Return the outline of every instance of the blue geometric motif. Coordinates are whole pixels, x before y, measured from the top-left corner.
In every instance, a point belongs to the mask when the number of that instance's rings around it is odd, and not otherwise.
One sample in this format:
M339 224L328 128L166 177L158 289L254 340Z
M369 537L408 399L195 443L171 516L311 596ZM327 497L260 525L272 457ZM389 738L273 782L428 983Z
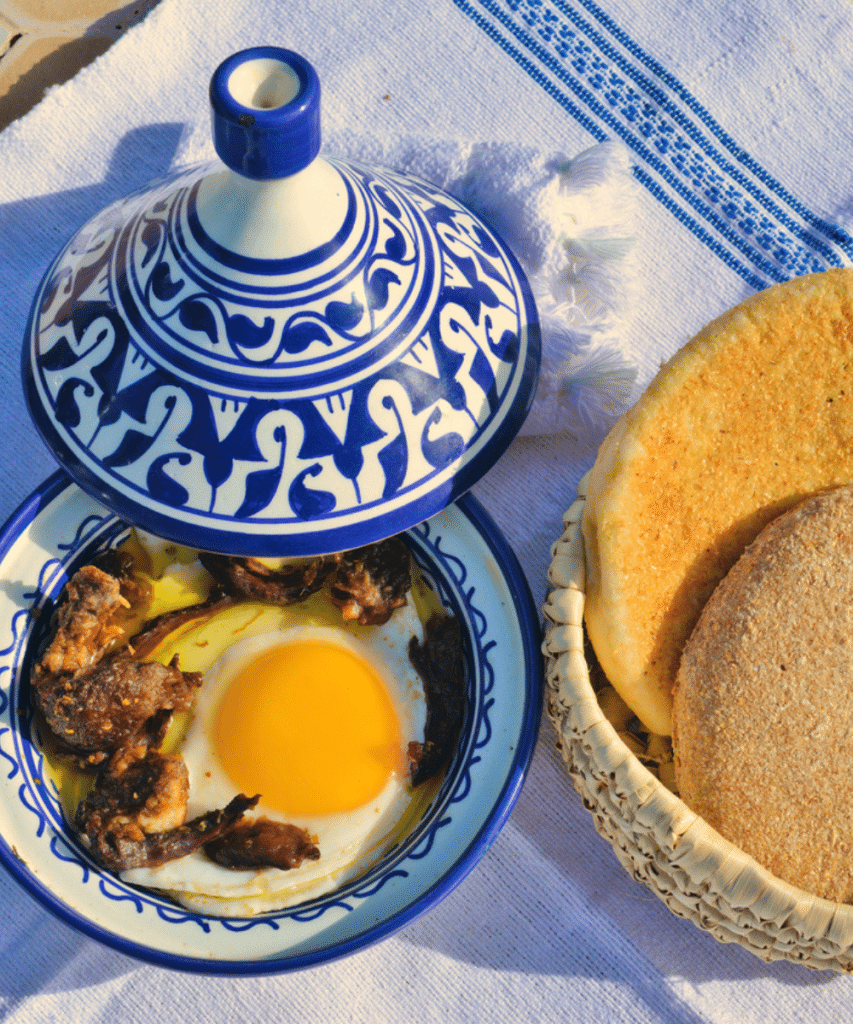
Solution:
M617 137L641 159L634 172L638 180L688 229L756 290L780 280L853 262L853 237L816 216L767 173L714 119L668 71L650 57L591 0L571 4L562 0L456 0L456 5L484 31L551 96L599 141Z
M305 966L344 954L353 938L372 941L409 920L447 892L476 864L513 805L535 742L542 692L536 611L519 568L483 510L468 496L443 516L409 531L407 539L416 561L463 626L468 681L467 708L457 752L430 807L408 835L371 870L337 892L286 910L239 921L195 914L100 871L80 845L60 809L55 788L47 777L32 714L19 714L29 707L27 668L53 604L69 575L96 553L122 539L128 527L112 515L91 515L94 504L58 472L23 508L6 540L22 541L33 521L51 541L47 550L30 546L23 586L28 596L4 606L2 626L5 650L0 672L5 707L0 718L0 780L4 785L11 827L0 842L0 863L48 907L102 941L155 963L212 973L240 973L243 963L257 971L258 956L266 956L270 971ZM508 673L507 653L515 664L512 637L522 635L524 670ZM481 633L471 625L474 618L489 625ZM495 572L507 583L495 593ZM484 701L484 685L494 692Z
M357 546L404 529L440 510L488 467L520 425L532 399L540 352L535 307L514 258L482 224L452 198L413 178L333 162L346 187L349 206L345 222L332 241L300 256L274 260L245 257L224 249L207 235L196 212L202 169L110 206L80 232L50 270L34 309L26 385L35 421L72 476L124 518L173 540L237 554L302 554Z
M55 787L48 784L39 738L33 731L31 712L22 717L14 710L8 715L19 723L19 731L0 726L0 755L9 762L9 779L24 768L25 781L18 787L19 802L34 818L35 836L51 833L50 848L54 858L79 869L82 884L96 883L100 895L111 902L130 904L138 914L153 912L167 925L188 925L209 934L214 927L237 933L259 928L278 929L285 920L305 925L336 909L350 912L395 880L408 878L407 862L421 862L432 854L437 835L453 823L449 810L467 799L471 789L471 770L482 758L473 752L488 744L492 734L489 716L493 700L482 701L482 680L491 688L495 673L489 657L495 641L483 642L501 623L489 622L477 605L476 588L468 583L469 572L462 560L444 550L444 539L428 521L409 532L412 554L454 615L477 618L478 629L472 632L473 649L468 654L469 689L465 725L456 756L426 818L376 867L333 894L287 910L248 919L209 918L181 908L100 871L69 830ZM47 612L75 567L126 537L127 526L114 517L90 515L73 525L74 543L59 537L55 546L65 553L63 559L50 558L34 570L45 587L32 592L33 607L19 610L12 618L13 642L5 649L19 667L36 646ZM28 707L28 689L19 670L9 696L1 694L15 708ZM32 613L36 607L41 609L40 624Z

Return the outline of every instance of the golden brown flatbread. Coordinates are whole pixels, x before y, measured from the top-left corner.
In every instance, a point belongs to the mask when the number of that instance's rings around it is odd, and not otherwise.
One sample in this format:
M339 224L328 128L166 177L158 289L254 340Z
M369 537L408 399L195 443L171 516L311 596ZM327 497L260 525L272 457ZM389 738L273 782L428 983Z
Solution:
M774 521L762 532L713 593L685 647L677 678L673 714L676 777L682 799L723 835L780 878L830 900L853 901L853 664L853 487L810 498Z
M671 694L682 649L713 589L767 522L807 496L853 481L853 268L797 278L754 295L707 326L663 367L639 401L616 425L602 445L590 477L583 524L587 567L586 628L605 674L649 730L663 734L670 733Z

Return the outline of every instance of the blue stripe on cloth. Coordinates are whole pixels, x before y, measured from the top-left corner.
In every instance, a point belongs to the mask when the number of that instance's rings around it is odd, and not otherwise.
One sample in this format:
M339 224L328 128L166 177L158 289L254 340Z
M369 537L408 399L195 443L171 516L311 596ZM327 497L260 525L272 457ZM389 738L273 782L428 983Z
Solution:
M819 218L766 171L713 118L674 76L633 42L592 0L515 0L453 0L457 7L499 45L514 61L597 140L617 137L640 159L634 170L638 181L692 233L756 290L789 277L853 263L853 236ZM589 15L590 21L580 15L580 7Z

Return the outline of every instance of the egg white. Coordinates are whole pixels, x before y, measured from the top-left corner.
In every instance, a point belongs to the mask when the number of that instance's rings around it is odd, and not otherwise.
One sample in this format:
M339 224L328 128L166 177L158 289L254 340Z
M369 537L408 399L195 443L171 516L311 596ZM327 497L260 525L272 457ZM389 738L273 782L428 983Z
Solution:
M275 868L235 870L219 866L200 852L155 867L123 871L121 878L131 884L164 890L186 908L203 914L245 916L286 907L323 895L365 872L405 831L404 823L416 815L408 779L394 774L375 798L356 809L340 813L303 817L286 816L261 802L248 816L263 816L304 827L320 849L320 858L288 871ZM246 637L227 648L205 674L198 705L180 750L188 766L190 788L186 819L225 806L239 791L217 758L214 739L218 709L230 683L245 666L272 646L311 640L341 645L368 662L384 681L400 724L403 753L411 740L423 742L426 708L421 680L408 658L408 642L413 635L423 642L423 628L411 598L382 626L356 627L298 624ZM419 786L415 800L419 804L428 799L427 790Z

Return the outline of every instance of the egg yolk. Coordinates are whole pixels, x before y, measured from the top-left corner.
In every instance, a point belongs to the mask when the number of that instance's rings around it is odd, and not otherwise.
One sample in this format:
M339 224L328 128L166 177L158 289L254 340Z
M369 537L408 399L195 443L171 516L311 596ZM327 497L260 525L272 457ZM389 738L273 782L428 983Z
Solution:
M223 766L239 789L250 796L259 793L263 803L291 815L329 814L359 807L380 793L394 771L402 772L401 728L389 693L377 672L354 652L345 647L320 641L292 642L269 649L242 668L229 687L218 712L215 743Z

